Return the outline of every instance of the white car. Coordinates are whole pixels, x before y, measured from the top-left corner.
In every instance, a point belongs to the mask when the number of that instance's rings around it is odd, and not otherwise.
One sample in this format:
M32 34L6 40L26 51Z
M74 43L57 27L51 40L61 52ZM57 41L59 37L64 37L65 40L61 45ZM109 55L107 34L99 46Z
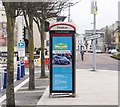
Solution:
M97 48L96 53L102 53L102 50L98 49Z
M107 52L110 54L114 54L117 53L117 50L115 49L111 49Z
M108 50L108 53L111 54L111 50L112 49Z
M93 53L93 50L91 49L88 50L89 53Z
M110 54L116 54L117 52L117 50L116 49L112 49L110 52L112 53Z

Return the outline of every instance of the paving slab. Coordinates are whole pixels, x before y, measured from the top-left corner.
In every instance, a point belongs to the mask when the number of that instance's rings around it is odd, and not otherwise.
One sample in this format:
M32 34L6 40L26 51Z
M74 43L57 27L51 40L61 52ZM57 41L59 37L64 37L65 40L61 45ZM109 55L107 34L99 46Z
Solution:
M37 104L38 106L41 105L118 105L118 71L102 70L91 71L87 69L77 69L76 72L76 96L75 98L69 97L53 98L49 98L49 87L48 87L43 95L40 99Z

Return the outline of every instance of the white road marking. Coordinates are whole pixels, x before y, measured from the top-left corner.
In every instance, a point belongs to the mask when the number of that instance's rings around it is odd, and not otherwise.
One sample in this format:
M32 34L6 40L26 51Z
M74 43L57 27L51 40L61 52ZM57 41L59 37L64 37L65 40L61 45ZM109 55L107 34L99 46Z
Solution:
M14 81L15 83L17 79L15 79Z
M43 90L31 91L27 90L29 91L18 91L15 93L36 93L34 92L44 93L45 90Z
M14 88L15 93L18 89L19 89L25 84L29 81L29 77L17 86Z
M34 87L36 88L40 88L38 89L43 88L47 88L47 86L41 86L39 87ZM28 89L28 87L22 87L19 89Z
M19 89L26 83L29 81L29 77L17 86L14 88L14 92L15 92ZM0 105L6 98L6 94L1 97L0 98Z
M1 91L3 88L2 86Z

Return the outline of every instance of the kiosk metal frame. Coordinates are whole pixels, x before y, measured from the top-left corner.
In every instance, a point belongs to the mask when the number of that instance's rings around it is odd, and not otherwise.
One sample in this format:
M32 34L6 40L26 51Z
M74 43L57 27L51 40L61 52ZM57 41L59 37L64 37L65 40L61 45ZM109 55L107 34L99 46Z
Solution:
M67 94L65 93L69 94L71 93L72 95L70 96L75 97L75 89L76 75L75 77L76 73L75 74L76 70L76 54L75 37L76 29L74 25L70 23L67 23L59 22L57 23L56 23L52 25L51 24L49 28L50 38L50 46L49 50L50 49L49 55L50 61L49 59L50 63L49 62L50 66L50 70L49 74L50 76L49 93L49 97L52 97L52 94L58 93L61 94L59 93L63 94L61 93ZM71 51L72 58L70 60L70 64L66 65L61 65L58 61L59 65L57 63L56 65L52 62L54 61L53 58L53 52L55 49L55 45L57 50L58 48L58 51L54 51L57 52L58 52L57 55L59 52L59 49L61 53L61 50L66 50L65 51L66 52L68 52L67 48L69 48L73 51ZM55 66L62 66L61 68L59 67L53 67ZM66 70L66 71L65 70L65 66L70 66L70 67L66 67ZM64 74L64 71L67 72L70 72L65 74ZM62 45L61 41L64 41L64 43ZM67 79L64 81L62 81L62 79ZM66 88L60 88L62 87L68 87ZM71 41L72 44L68 43ZM55 44L55 42L58 43L60 44ZM57 72L58 74L53 74ZM60 75L59 73L60 71L61 73ZM58 69L57 70L57 71L54 70ZM66 44L64 44L65 43L66 41ZM58 88L55 87L60 87ZM66 45L67 43L67 47ZM62 51L63 53L64 51ZM65 55L64 53L63 55ZM63 75L61 74L63 73ZM68 46L69 45L71 46ZM65 64L65 61L64 62ZM68 68L68 71L67 69ZM63 69L63 72L62 71ZM59 77L60 76L62 77Z

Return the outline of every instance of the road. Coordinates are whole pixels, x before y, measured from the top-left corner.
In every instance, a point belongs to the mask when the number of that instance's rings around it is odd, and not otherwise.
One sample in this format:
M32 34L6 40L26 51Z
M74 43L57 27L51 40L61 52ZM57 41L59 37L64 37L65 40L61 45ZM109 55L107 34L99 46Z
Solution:
M118 60L116 60L110 57L111 55L112 54L107 54L101 53L103 54L96 54L96 69L103 70L113 70L118 71ZM81 60L81 56L79 52L77 50L76 63L76 68L79 69L91 69L92 71L92 60L93 62L92 57L93 53L85 53L84 57L84 61Z

